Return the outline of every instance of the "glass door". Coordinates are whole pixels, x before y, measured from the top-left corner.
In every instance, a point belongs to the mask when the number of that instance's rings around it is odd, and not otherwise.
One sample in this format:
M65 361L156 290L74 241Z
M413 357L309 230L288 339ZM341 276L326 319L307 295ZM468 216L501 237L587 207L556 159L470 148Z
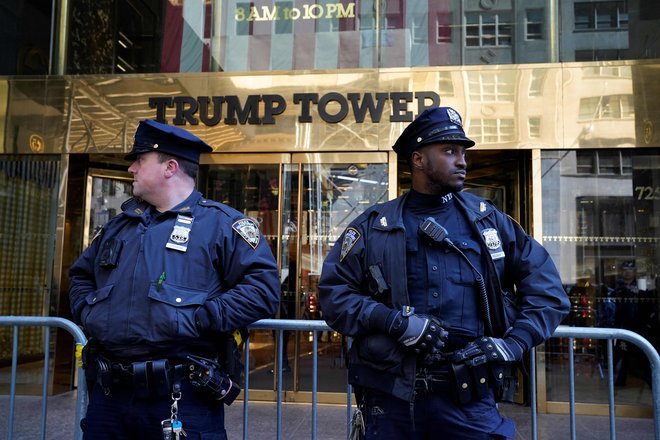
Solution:
M281 258L279 253L282 230L279 213L280 205L282 168L290 161L290 154L223 154L221 155L208 155L202 159L203 165L200 169L200 191L208 198L227 205L256 220L259 224L265 239L279 262ZM265 330L251 330L250 335L250 379L251 397L258 400L263 399L272 400L274 385L274 376L273 372L275 355L274 336L273 332ZM252 393L252 389L260 391Z
M292 164L286 167L283 175L282 222L284 226L282 245L282 270L288 269L289 276L296 274L296 282L288 284L290 302L287 309L289 315L295 313L296 319L324 319L318 298L318 284L324 259L346 227L369 206L387 201L389 197L389 166L387 153L293 154ZM319 401L333 402L333 393L340 393L338 399L345 399L346 379L345 359L346 349L346 339L335 332L323 332L317 336L319 341L318 374ZM291 368L291 374L285 374L284 390L311 392L312 380L312 350L313 336L311 332L294 332L286 345L288 361L284 366Z
M387 153L308 154L210 155L206 157L200 175L202 192L209 198L226 204L258 220L280 268L281 299L278 317L285 319L323 319L323 314L318 301L318 283L324 258L346 226L369 206L389 199L389 166ZM284 356L282 388L285 392L284 400L304 401L312 386L312 333L299 331L286 331L282 336ZM334 332L325 332L319 336L318 380L319 402L334 403L345 403L346 378L345 361L346 340ZM272 331L258 330L250 332L250 391L252 400L274 400L276 387L276 335Z

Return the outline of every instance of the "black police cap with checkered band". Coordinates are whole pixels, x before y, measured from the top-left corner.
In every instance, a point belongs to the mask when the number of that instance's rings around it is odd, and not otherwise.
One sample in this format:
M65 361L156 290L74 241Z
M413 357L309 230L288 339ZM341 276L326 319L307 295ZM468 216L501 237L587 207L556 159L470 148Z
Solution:
M415 150L425 145L437 143L456 143L461 144L468 148L474 146L475 142L466 137L462 124L461 116L457 111L450 107L435 107L424 111L412 122L403 131L392 148L400 158L408 160Z
M140 154L151 152L159 152L185 159L198 164L201 153L207 153L213 151L212 147L191 133L181 128L151 120L140 121L134 137L134 143L131 152L125 156L125 159L133 161Z

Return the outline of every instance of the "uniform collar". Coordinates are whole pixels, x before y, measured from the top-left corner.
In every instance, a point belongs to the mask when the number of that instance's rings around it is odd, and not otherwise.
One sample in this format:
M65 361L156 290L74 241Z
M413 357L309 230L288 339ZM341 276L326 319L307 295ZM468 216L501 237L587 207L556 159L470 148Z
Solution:
M125 214L132 217L146 217L153 206L149 204L141 199L133 197L124 202L121 206L122 209ZM198 200L202 198L202 194L198 191L194 190L185 200L166 212L170 212L187 215L192 215L193 206L197 204Z

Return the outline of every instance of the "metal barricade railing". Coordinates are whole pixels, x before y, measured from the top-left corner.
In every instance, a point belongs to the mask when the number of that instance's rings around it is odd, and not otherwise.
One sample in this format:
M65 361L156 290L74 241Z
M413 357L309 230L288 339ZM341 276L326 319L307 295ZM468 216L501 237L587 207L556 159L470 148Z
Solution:
M616 417L614 393L613 340L620 339L635 344L645 353L651 365L652 399L654 422L654 439L660 440L660 357L656 349L644 338L633 332L622 329L560 326L553 334L553 338L568 338L570 431L572 440L576 439L575 379L573 342L575 338L607 339L608 391L610 438L616 440ZM45 326L44 349L44 369L41 420L41 440L46 436L47 395L49 379L50 327L66 329L74 338L77 348L83 347L88 342L80 328L70 321L57 317L0 316L0 326L14 326L13 339L9 413L7 419L9 440L13 439L14 403L16 391L16 381L18 354L18 327L27 326ZM276 429L276 436L278 440L282 438L283 370L283 330L313 332L312 370L311 439L317 439L318 333L332 330L323 320L301 320L263 319L249 326L249 329L274 330L278 341L276 355L277 359L275 372L277 376L276 397L277 412ZM83 438L79 423L86 411L87 399L86 384L82 368L78 365L78 385L76 405L75 440ZM245 381L243 393L243 438L247 440L249 436L248 428L249 382L250 348L248 343L245 350ZM535 350L531 358L530 372L530 401L536 403L537 397ZM347 438L349 433L352 409L352 387L347 383L346 412ZM533 439L537 440L537 407L534 403L531 407L531 430Z
M283 330L300 331L313 331L312 354L312 378L311 439L315 440L317 436L317 394L318 372L318 332L332 330L323 320L297 320L275 319L263 319L248 327L252 329L258 329L275 330L278 343L276 356L277 360L275 373L277 377L276 384L276 411L277 417L276 426L277 440L282 439L282 406L283 392L282 388L283 374L282 368L283 362ZM250 361L250 355L249 344L246 343L245 360L245 368L244 372L245 378L244 390L243 439L248 440L249 369ZM349 423L351 419L351 399L352 391L351 386L347 382L347 439L350 428Z
M569 399L571 440L576 439L575 383L573 338L582 338L603 339L607 340L609 421L610 425L610 439L616 440L613 365L613 353L612 344L615 339L625 340L640 347L649 360L652 372L652 394L655 434L655 439L660 440L660 356L648 340L633 332L622 329L560 326L553 334L553 338L569 338ZM260 329L275 330L278 338L277 363L277 440L282 439L282 330L300 330L313 332L312 387L312 427L311 438L316 439L317 410L316 406L317 384L317 358L318 354L317 335L319 331L331 330L324 321L302 320L267 319L256 322L249 329ZM534 440L538 438L537 421L538 417L536 404L537 396L535 348L531 357L530 389L531 413L531 432ZM248 440L249 368L249 344L246 344L245 363L245 378L243 428L243 439ZM350 432L351 410L351 386L347 385L347 432Z
M50 352L50 331L52 327L61 328L69 332L73 337L78 351L86 344L87 340L80 328L72 322L63 318L53 317L21 316L0 316L0 326L13 326L13 333L9 405L9 411L7 419L8 435L8 440L13 439L13 429L15 404L18 355L19 327L30 327L39 326L44 327L44 363L40 433L40 439L46 439L47 402L50 368L49 370ZM76 407L75 431L74 438L78 440L82 438L82 433L79 422L86 410L87 402L86 384L81 366L78 366L78 389Z
M553 338L568 338L569 342L568 347L569 385L570 431L572 440L576 439L575 379L574 360L574 346L573 342L575 338L586 338L607 340L608 386L608 396L610 435L610 440L616 440L615 420L616 421L614 388L613 341L619 339L633 343L641 349L649 360L651 368L652 400L654 419L654 431L656 440L660 440L660 357L657 351L650 342L638 334L624 329L561 326L553 333ZM531 357L531 372L530 376L531 386L531 402L536 402L536 362L534 352ZM532 430L533 440L537 440L537 409L535 404L531 406L532 416Z

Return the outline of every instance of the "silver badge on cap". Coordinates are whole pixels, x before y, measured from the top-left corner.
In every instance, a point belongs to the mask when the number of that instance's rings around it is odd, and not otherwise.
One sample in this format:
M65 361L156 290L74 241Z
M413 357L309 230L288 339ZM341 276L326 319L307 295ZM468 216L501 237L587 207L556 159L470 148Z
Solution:
M451 108L447 108L447 113L451 121L460 126L462 126L462 121L460 116L456 111Z

